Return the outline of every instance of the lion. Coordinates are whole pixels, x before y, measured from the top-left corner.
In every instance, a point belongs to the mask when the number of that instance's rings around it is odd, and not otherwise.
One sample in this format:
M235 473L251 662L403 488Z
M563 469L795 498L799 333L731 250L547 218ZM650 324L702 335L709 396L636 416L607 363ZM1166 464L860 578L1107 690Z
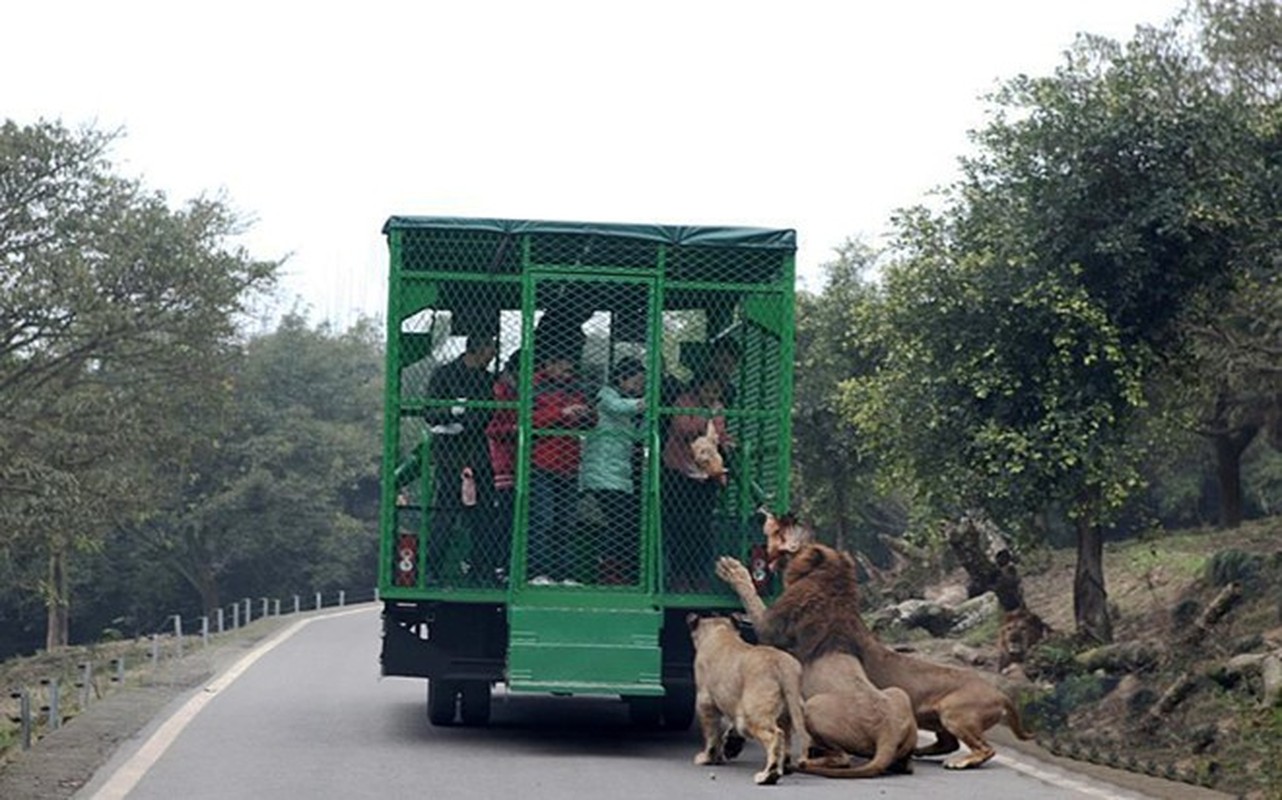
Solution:
M869 681L859 660L851 655L834 652L821 656L803 668L801 688L807 727L815 747L833 754L814 759L801 759L798 771L830 777L847 778L875 777L888 771L912 773L911 757L917 744L917 727L910 699L904 691L894 687L881 691ZM850 754L868 758L868 762L856 767L850 767Z
M725 761L724 743L728 728L760 742L766 753L766 766L753 777L758 785L775 784L790 765L792 732L798 732L803 754L809 747L810 739L802 722L804 715L800 691L801 665L794 657L777 648L750 644L742 640L733 620L723 617L701 617L691 612L687 619L695 649L694 672L696 687L696 709L704 739L704 746L693 760L696 765L719 764Z
M999 654L998 665L999 669L1004 670L1010 665L1024 662L1029 652L1051 632L1049 626L1037 615L1024 606L1004 614L997 641Z
M859 597L854 558L811 540L811 533L789 516L777 517L766 512L767 562L776 570L784 560L784 591L769 609L755 591L748 569L731 557L720 558L716 573L736 591L763 642L791 652L805 665L829 653L844 653L858 658L872 683L883 690L894 686L908 694L919 728L936 734L936 742L915 752L919 757L954 753L964 742L971 753L950 757L943 765L951 770L981 766L996 754L984 736L985 731L1003 721L1019 739L1033 738L1024 730L1013 701L1005 693L972 670L925 661L887 648L865 625L858 611Z

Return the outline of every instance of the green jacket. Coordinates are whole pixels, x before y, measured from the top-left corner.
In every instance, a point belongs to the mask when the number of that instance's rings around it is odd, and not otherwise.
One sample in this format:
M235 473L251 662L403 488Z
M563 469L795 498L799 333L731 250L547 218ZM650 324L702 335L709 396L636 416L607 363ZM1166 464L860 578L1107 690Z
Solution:
M614 386L605 386L598 393L596 406L598 421L596 426L587 436L583 446L580 473L580 487L584 490L612 490L633 492L632 467L632 453L636 420L640 399L625 397Z

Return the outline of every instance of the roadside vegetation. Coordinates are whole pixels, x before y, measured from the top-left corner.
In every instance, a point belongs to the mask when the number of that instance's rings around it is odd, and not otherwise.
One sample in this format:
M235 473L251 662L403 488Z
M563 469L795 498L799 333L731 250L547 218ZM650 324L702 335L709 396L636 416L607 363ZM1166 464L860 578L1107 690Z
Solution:
M994 522L1018 548L1073 546L1077 554L1071 600L1074 633L1099 644L1114 639L1104 543L1211 523L1224 530L1279 511L1282 496L1282 192L1282 10L1275 2L1204 0L1164 25L1139 29L1128 43L1081 36L1052 75L1013 77L991 95L988 122L976 132L956 183L941 188L931 205L905 209L893 219L891 243L882 249L851 240L828 266L827 284L797 301L798 368L794 447L795 490L806 514L829 539L889 564L886 536L925 547L942 542L947 523L975 513Z
M1070 597L1077 556L1073 548L1037 549L1022 556L1026 605L1050 625L1050 633L1017 668L1003 670L1007 688L1020 698L1025 720L1042 747L1058 755L1120 769L1205 786L1237 796L1264 798L1282 797L1282 774L1275 760L1282 729L1282 673L1268 675L1264 661L1271 656L1282 667L1282 516L1251 520L1228 532L1211 526L1159 532L1104 545L1115 640L1104 646L1075 635ZM997 616L960 635L933 636L921 627L893 623L880 628L885 639L946 663L961 663L998 673ZM936 597L942 588L964 586L968 576L944 550L905 588L897 580L866 585L866 608L874 623L906 593Z
M1260 797L1282 796L1276 767L1280 698L1265 691L1263 662L1282 653L1282 563L1282 361L1282 8L1273 2L1192 1L1179 19L1141 30L1126 43L1081 36L1052 75L1013 77L990 96L990 114L961 163L961 178L924 205L897 214L887 247L853 239L837 252L821 289L798 297L798 361L794 444L795 496L823 539L867 555L868 613L893 600L922 596L952 553L949 532L960 518L983 517L1001 531L1022 575L1024 600L1054 631L1022 665L1035 718L1078 758L1106 759ZM1227 606L1202 639L1182 639L1217 602ZM998 630L993 621L965 635L965 644L992 647Z
M272 291L283 262L258 260L235 244L245 226L224 199L203 197L178 205L118 172L107 157L116 135L43 121L23 126L9 120L0 130L0 656L152 633L174 614L193 618L243 597L303 595L374 584L373 560L381 386L381 342L370 320L343 331L307 322L301 312L274 313Z

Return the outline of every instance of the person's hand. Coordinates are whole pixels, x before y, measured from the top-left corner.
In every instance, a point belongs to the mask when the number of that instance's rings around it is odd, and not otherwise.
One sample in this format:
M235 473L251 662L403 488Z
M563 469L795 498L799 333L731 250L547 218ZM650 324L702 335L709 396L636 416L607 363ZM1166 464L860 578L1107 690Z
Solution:
M644 412L646 406L644 398L638 398L636 402L636 412L640 413Z
M456 417L461 416L465 413L466 409L463 405L456 405L450 408L450 414ZM456 402L460 403L464 402L467 398L457 398Z
M590 412L589 407L583 404L571 404L564 407L562 411L562 416L573 419L577 419L581 418Z

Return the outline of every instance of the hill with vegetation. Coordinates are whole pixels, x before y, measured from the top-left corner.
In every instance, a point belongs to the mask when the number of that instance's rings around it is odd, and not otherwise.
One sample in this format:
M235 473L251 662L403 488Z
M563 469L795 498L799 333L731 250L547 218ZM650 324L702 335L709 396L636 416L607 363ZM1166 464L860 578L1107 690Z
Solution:
M1085 642L1074 633L1072 593L1077 554L1071 549L1046 550L1025 555L1021 564L1026 605L1051 625L1052 632L1013 673L1010 686L1023 700L1025 713L1043 748L1057 755L1201 785L1250 798L1282 798L1282 673L1269 673L1282 665L1282 517L1269 517L1227 531L1203 528L1166 532L1106 545L1104 559L1110 608L1114 623L1114 641L1106 646ZM996 672L996 619L961 636L937 638L892 627L883 634L905 647L942 660L959 660ZM966 581L960 569L948 571L925 592L928 596Z

